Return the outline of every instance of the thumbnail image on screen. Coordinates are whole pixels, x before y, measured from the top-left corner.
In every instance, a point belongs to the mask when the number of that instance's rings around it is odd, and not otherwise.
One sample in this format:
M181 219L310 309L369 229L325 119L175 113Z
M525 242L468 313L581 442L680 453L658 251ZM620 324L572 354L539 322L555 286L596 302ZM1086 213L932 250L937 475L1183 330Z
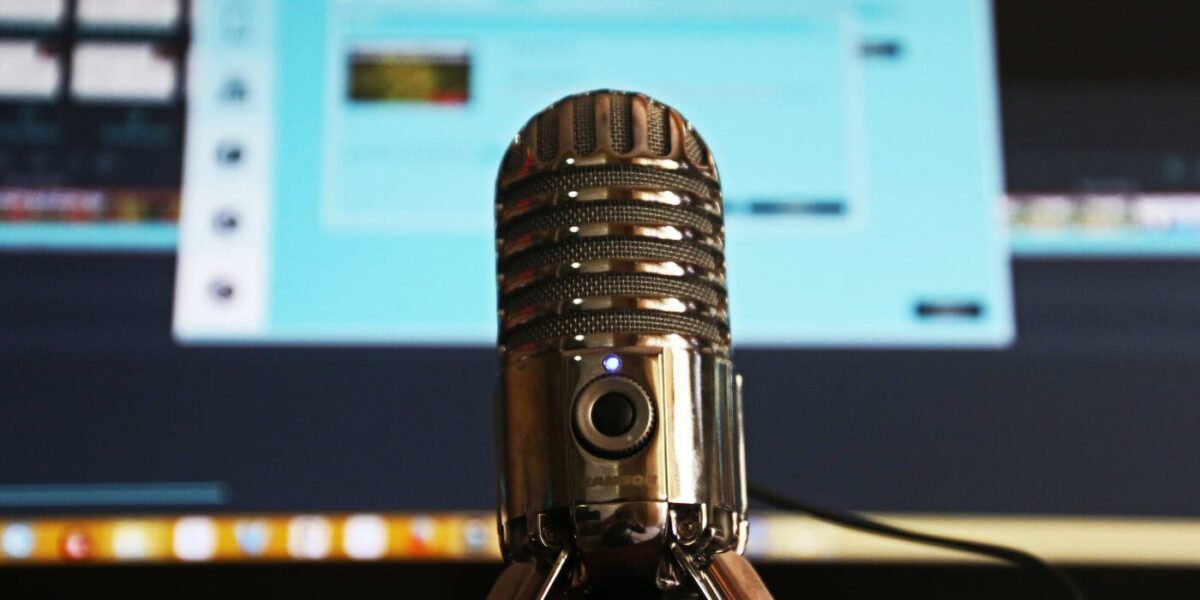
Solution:
M419 46L367 46L356 48L348 55L349 69L347 96L352 102L406 102L440 104L466 104L469 99L470 71L470 52L465 45Z
M101 0L24 0L0 3L0 248L79 248L172 249L175 244L175 225L179 213L184 115L183 78L188 23L180 0L109 2Z

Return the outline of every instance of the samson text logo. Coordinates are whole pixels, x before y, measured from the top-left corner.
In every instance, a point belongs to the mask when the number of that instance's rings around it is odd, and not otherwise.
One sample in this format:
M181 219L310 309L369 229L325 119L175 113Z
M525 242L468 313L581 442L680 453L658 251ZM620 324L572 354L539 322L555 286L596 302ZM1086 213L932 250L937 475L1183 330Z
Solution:
M651 486L656 484L657 479L657 475L609 475L588 477L584 480L587 487L608 486Z

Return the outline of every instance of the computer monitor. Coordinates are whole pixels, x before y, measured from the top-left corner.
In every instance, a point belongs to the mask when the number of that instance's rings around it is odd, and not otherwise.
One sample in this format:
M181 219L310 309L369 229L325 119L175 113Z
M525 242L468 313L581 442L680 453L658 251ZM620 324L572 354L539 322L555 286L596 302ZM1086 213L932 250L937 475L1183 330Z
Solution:
M725 183L735 363L745 376L749 478L798 497L888 515L905 523L1021 546L1062 561L1200 561L1188 528L1200 490L1186 474L1200 452L1191 416L1200 244L1200 130L1191 115L1199 93L1181 59L1163 58L1156 74L1064 58L1038 34L1067 18L1065 11L972 1L834 0L666 3L329 0L25 0L0 4L0 565L138 561L497 560L490 397L495 375L493 181L505 144L529 116L568 93L600 88L641 90L678 108L706 134ZM755 507L748 552L760 559L948 559L951 555L876 541ZM1165 53L1184 20L1161 14L1141 51ZM1057 32L1081 48L1108 48L1085 30Z

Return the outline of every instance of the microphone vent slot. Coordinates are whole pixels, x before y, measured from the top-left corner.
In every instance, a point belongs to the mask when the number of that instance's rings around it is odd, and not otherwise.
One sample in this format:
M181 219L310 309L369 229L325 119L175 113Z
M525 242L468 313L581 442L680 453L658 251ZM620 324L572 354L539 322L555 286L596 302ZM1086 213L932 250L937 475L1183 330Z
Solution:
M669 154L671 149L670 142L670 125L669 114L662 106L655 103L647 103L647 141L650 152L657 156L665 156Z
M525 159L524 152L524 147L516 144L511 144L505 154L502 165L502 169L505 174L515 174L523 164Z
M685 139L685 154L689 161L698 166L707 166L707 152L705 144L696 131L687 131Z
M628 95L614 92L611 96L610 121L610 137L613 150L619 153L628 153L633 148L632 114L631 100Z
M558 114L554 111L548 111L540 116L537 123L537 155L539 160L547 161L555 157L558 153Z
M584 155L589 155L595 152L597 146L596 131L596 121L594 107L594 100L592 96L583 96L575 99L573 103L574 149L577 154Z

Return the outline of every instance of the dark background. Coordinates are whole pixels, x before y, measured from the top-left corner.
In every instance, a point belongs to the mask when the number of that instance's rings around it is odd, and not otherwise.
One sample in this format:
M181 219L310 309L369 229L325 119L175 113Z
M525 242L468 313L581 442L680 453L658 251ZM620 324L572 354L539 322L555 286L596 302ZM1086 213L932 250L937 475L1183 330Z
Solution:
M180 348L169 339L173 255L0 254L0 472L5 483L224 480L232 491L229 511L483 509L493 506L489 396L496 364L491 349L295 348ZM1017 344L1005 351L739 350L736 361L745 376L750 478L797 496L847 508L926 511L1196 516L1200 511L1200 403L1200 260L1015 260L1013 266L1018 325ZM1200 2L1047 2L995 0L1008 180L1011 191L1097 189L1200 189L1200 180L1168 181L1158 167L1164 156L1200 157L1200 35ZM490 565L109 567L6 571L19 590L126 582L128 574L141 573L141 584L177 595L198 595L262 583L279 595L376 589L445 597L480 596L498 568ZM857 598L880 590L926 597L1027 597L1033 592L1021 574L987 568L766 566L764 575L780 598L810 593ZM1077 572L1092 596L1195 597L1200 591L1195 572L1094 570Z
M169 255L0 255L0 396L0 470L6 482L226 481L233 511L486 509L494 503L490 396L495 370L493 349L179 347L169 337L173 260ZM1014 268L1019 333L1016 347L1003 351L817 350L750 350L736 352L737 367L745 374L749 472L753 479L786 492L837 506L904 511L1194 515L1200 512L1200 478L1192 476L1200 458L1200 411L1195 400L1200 381L1199 263L1195 261L1017 261Z
M102 589L156 597L187 598L252 597L285 599L367 597L462 599L482 599L501 571L501 564L385 563L311 563L300 565L201 565L73 567L46 569L4 570L4 590L13 596L58 597L69 594L92 598ZM760 574L776 599L819 598L823 600L878 598L968 599L976 600L1057 598L1029 574L1010 569L978 566L777 564L757 564ZM1148 568L1122 570L1090 568L1071 570L1072 576L1087 593L1090 600L1141 598L1190 600L1200 595L1200 577L1188 570Z

